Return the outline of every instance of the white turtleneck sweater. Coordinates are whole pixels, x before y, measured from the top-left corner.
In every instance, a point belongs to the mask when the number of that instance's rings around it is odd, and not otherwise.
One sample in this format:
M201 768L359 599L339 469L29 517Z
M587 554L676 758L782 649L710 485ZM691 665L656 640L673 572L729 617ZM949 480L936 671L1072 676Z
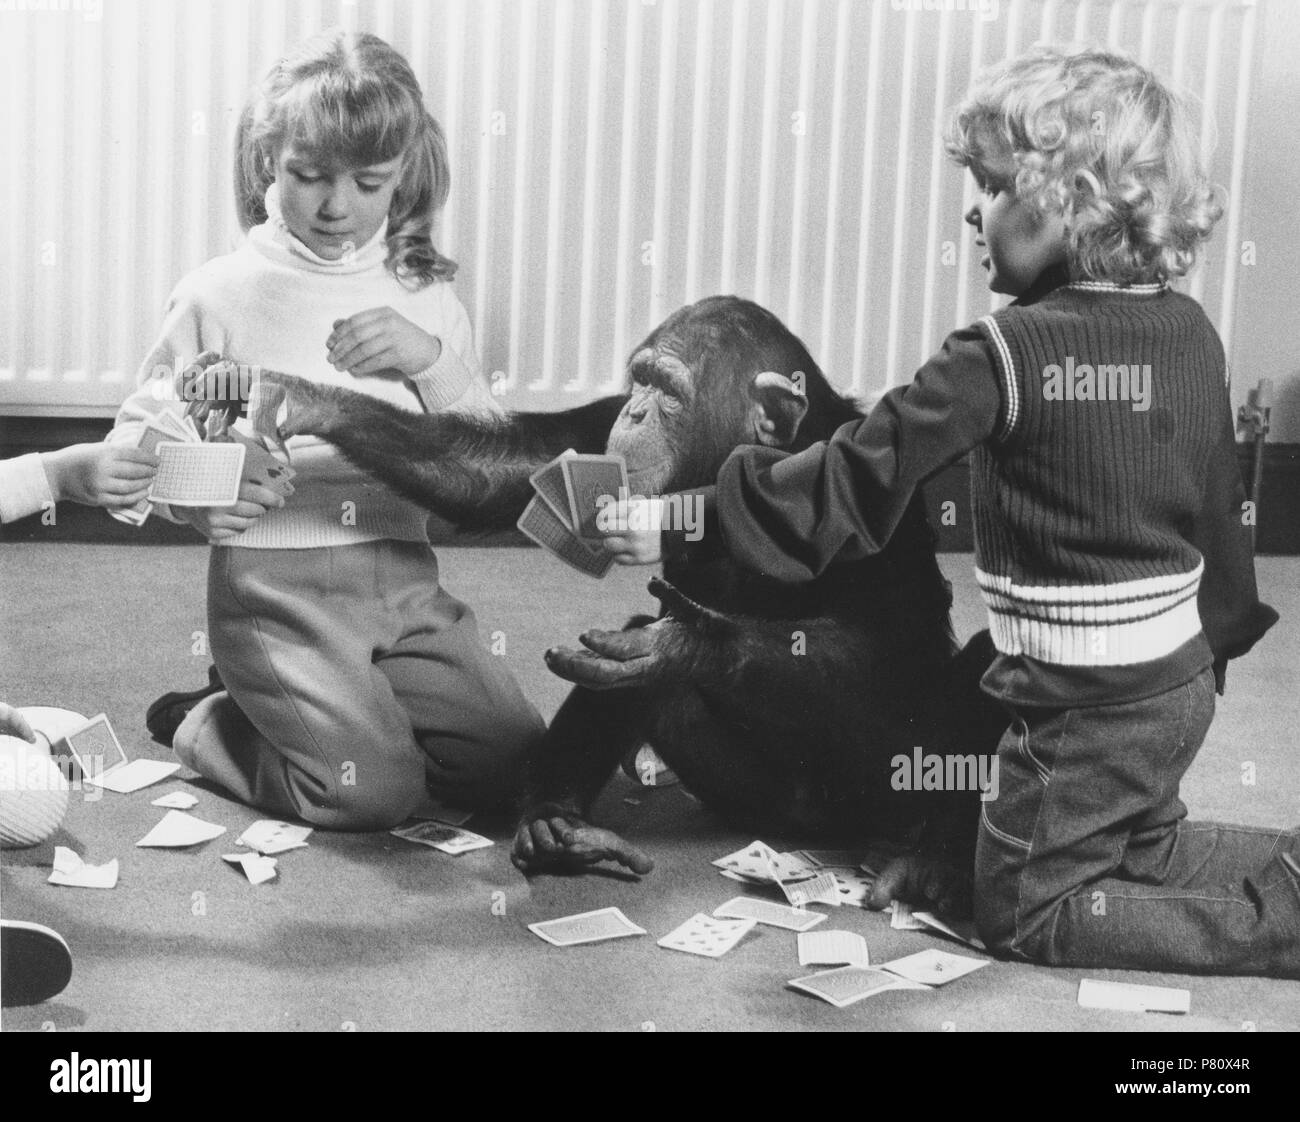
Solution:
M178 373L202 351L216 351L227 359L365 393L410 411L451 409L484 413L499 413L480 370L468 317L449 282L435 282L415 291L400 283L387 268L386 226L345 261L322 259L291 233L281 218L274 184L267 192L268 222L250 230L243 244L233 253L213 259L183 278L170 296L160 337L142 365L135 391L122 406L109 441L137 442L147 420L166 409L183 416L186 403L177 396ZM253 548L309 548L352 544L381 539L425 541L427 512L394 494L347 462L333 446L315 437L294 437L289 441L295 492L283 508L269 511L244 533L221 544ZM438 362L409 382L389 377L355 377L328 364L326 342L336 320L387 305L442 342ZM165 505L155 505L155 513L180 522Z

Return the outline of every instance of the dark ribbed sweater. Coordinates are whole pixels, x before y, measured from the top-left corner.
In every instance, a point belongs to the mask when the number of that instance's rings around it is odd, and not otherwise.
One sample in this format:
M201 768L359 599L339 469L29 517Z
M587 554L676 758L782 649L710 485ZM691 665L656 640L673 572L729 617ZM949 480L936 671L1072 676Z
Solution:
M1188 680L1207 666L1245 652L1278 617L1258 600L1220 341L1198 303L1166 288L1063 283L1062 275L1048 275L1013 304L952 335L909 385L890 391L868 417L840 428L831 440L792 456L764 448L742 448L724 464L710 509L731 556L748 568L788 582L812 579L832 563L856 560L880 550L897 524L916 486L970 450L977 573L999 656L984 685L1006 701L1044 705L1115 703L1153 695Z

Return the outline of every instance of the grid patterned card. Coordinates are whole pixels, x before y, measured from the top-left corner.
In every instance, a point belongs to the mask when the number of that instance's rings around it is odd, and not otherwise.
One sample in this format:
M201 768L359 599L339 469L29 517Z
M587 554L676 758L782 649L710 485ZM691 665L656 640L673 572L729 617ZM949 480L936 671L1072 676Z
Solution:
M603 549L592 548L576 538L568 527L540 496L535 495L530 501L517 523L518 528L528 537L574 568L590 576L603 578L613 563L613 555Z
M568 491L562 465L564 459L578 454L572 449L568 449L555 459L531 475L530 482L537 493L565 524L570 527L571 516Z
M161 462L148 496L150 501L178 506L229 506L237 503L245 454L244 445L236 443L202 443L160 442L156 450Z
M628 479L624 460L621 456L597 454L575 454L561 459L560 464L568 494L570 509L570 522L576 534L581 538L598 541L605 536L597 527L597 519L603 502L617 499L628 494Z

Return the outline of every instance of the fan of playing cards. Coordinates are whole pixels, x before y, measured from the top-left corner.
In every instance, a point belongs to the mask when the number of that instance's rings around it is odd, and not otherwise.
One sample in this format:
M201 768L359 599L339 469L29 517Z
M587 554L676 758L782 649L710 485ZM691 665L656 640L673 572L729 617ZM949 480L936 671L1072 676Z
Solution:
M156 502L173 506L214 507L235 505L243 482L258 482L285 496L290 492L287 486L296 473L294 469L269 452L260 441L228 428L204 441L190 416L179 419L165 409L147 423L137 446L160 457L160 465L146 498L132 507L115 512L113 516L137 526L145 523Z
M530 477L536 493L517 522L518 528L531 539L571 566L588 575L603 579L614 558L600 543L604 536L597 527L597 516L603 506L628 492L626 467L622 456L582 454L569 450Z

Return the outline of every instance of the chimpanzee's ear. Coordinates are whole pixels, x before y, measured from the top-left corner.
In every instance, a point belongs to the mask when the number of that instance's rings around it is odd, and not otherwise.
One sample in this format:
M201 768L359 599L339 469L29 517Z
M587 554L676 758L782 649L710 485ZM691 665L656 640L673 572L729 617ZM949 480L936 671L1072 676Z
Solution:
M793 379L782 374L768 371L757 374L751 386L751 396L754 400L750 412L754 435L756 443L774 447L785 447L793 443L799 426L808 409L805 383L802 374L797 373Z

